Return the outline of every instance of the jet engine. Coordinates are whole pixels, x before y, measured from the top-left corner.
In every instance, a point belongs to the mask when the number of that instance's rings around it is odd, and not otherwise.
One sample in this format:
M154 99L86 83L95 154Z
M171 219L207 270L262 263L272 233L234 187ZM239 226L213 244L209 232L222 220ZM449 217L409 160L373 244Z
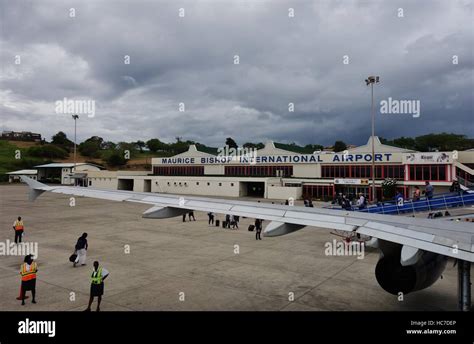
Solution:
M389 293L396 295L400 292L406 294L415 291L421 290L430 286L438 280L445 269L447 262L447 257L442 255L421 250L413 249L414 250L410 261L404 261L402 257L402 250L405 246L398 244L380 240L379 239L378 246L381 251L381 256L376 266L375 273L377 281L382 288Z

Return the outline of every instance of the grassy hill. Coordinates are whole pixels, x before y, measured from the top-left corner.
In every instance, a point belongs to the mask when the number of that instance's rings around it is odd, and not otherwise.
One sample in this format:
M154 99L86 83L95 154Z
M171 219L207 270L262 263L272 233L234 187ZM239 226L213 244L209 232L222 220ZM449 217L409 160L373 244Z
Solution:
M25 145L17 145L12 143L8 141L0 140L0 181L7 181L8 179L6 173L16 170L23 169L32 169L36 165L49 162L47 161L49 160L33 157L28 156L27 150L30 146L29 144Z

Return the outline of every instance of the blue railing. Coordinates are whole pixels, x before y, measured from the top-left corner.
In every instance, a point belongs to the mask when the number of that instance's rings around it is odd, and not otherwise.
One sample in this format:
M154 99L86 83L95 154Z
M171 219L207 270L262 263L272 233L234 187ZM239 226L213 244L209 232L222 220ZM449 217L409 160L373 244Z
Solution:
M394 201L385 202L381 202L376 205L367 206L366 208L360 209L356 206L352 206L350 210L361 212L381 214L388 214L393 215L407 213L412 213L426 211L430 211L465 206L474 204L474 193L469 193L465 192L460 194L454 193L443 194L437 195L430 199L424 198L417 201L407 200L402 203L398 204ZM339 207L331 207L334 209L343 209Z

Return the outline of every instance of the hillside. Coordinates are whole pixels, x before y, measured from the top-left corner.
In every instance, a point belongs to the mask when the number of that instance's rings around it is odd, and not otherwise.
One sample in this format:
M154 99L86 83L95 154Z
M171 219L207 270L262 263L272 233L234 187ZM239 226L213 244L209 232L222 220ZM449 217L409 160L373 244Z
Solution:
M28 155L28 149L40 145L40 143L33 142L0 140L0 181L5 181L8 179L5 173L23 169L32 169L37 165L49 163L51 160L46 158L32 157ZM82 155L77 151L76 161L94 163L110 170L124 169L129 170L150 170L151 160L154 157L159 157L160 153L154 154L149 152L137 153L135 157L127 162L127 165L119 167L113 167L107 166L106 162L101 158L91 158ZM74 162L74 155L71 151L66 159L54 159L54 162ZM20 159L16 159L16 154L18 150Z
M46 159L29 157L26 153L26 151L30 143L27 144L14 141L9 142L9 141L0 140L0 181L5 181L8 179L5 173L21 169L29 169L36 165L48 162Z

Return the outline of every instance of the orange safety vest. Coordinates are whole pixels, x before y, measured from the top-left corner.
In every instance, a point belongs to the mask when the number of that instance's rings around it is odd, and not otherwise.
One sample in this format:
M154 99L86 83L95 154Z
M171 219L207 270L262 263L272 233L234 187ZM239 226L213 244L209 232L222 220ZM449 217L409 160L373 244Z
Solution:
M27 263L23 263L20 270L21 278L22 281L28 281L36 278L37 267L36 262L32 262L32 263L29 270L27 270Z
M16 220L15 226L15 230L23 230L24 228L24 226L23 221L20 221Z

